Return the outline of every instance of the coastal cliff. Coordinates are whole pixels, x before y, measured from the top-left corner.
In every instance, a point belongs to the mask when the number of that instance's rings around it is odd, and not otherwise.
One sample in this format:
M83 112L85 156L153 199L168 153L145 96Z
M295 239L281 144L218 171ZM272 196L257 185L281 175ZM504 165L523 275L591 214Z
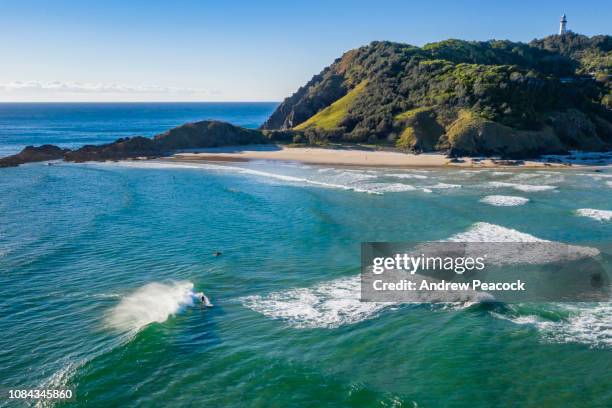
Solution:
M500 156L506 158L530 158L545 154L562 154L571 150L594 151L612 151L612 36L587 37L570 32L533 41L528 44L495 40L480 42L451 39L418 47L394 42L376 42L347 52L280 104L259 130L247 129L216 121L188 123L151 138L136 136L101 145L87 145L72 151L54 146L27 147L19 154L0 159L0 168L29 162L60 159L76 162L114 160L141 157L152 158L183 150L223 146L283 142L317 145L332 143L368 144L416 152L440 151L452 156Z
M261 129L283 129L297 131L296 141L313 143L344 142L386 145L414 151L445 151L453 155L498 155L512 157L526 157L549 153L561 153L571 149L584 150L609 150L612 144L612 36L587 37L572 33L532 41L528 44L503 41L472 42L452 39L419 47L391 42L376 42L347 52L282 103Z

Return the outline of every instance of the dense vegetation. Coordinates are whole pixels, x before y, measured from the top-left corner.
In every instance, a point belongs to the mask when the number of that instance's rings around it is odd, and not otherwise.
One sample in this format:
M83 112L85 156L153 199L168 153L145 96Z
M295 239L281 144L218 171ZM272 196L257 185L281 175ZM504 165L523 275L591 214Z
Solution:
M419 47L391 42L378 42L347 52L282 103L264 125L264 129L297 130L295 141L312 143L345 142L384 144L417 151L450 150L451 154L494 154L521 156L575 149L593 150L608 149L612 141L612 119L610 87L612 36L586 37L571 33L561 36L552 36L526 44L507 41L472 42L457 40L448 40Z

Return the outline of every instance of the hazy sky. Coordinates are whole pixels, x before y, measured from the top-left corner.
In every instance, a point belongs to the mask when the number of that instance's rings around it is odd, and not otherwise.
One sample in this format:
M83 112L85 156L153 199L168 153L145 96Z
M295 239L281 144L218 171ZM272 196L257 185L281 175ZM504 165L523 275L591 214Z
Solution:
M256 1L128 1L60 1L0 0L0 101L278 101L289 95L345 51L378 40L390 40L418 45L449 38L484 40L493 38L523 41L556 33L560 16L564 11L568 16L568 28L587 35L612 34L612 4L611 0L599 1L492 0L484 1L409 1L333 1Z

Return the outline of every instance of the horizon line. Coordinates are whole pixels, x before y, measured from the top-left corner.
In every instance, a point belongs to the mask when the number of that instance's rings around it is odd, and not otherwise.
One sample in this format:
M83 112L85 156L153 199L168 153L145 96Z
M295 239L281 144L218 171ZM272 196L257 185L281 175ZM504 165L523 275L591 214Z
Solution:
M254 100L242 101L236 100L238 101L0 101L0 104L49 104L72 103L92 104L97 103L104 104L106 103L111 104L126 103L124 104L135 103L152 103L150 104L159 103L281 103L282 101L274 100L276 101L268 100Z

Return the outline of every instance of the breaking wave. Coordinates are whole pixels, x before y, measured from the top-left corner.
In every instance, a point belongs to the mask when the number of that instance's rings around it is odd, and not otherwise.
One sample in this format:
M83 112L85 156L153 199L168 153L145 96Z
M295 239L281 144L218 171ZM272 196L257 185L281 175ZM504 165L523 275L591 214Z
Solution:
M582 304L578 306L570 304L542 304L543 309L541 314L521 313L512 310L512 308L522 308L521 304L508 306L511 312L493 313L493 316L510 321L517 324L530 324L537 328L545 341L558 342L574 342L587 344L597 347L612 347L612 302L603 302L593 306ZM550 242L522 232L492 224L479 222L466 231L452 236L448 241L461 242ZM569 246L579 256L596 256L599 252L596 248ZM550 319L551 312L550 307L560 310L567 315L555 320ZM554 242L551 246L546 247L549 253L545 254L544 258L555 257L554 251ZM568 247L564 244L556 243L560 245L564 255ZM507 256L500 254L503 259Z
M516 230L484 222L477 222L470 227L467 231L453 235L447 240L453 242L471 242L475 243L500 242L548 242L529 234L523 233Z
M265 295L252 295L240 299L243 305L267 317L284 320L292 326L298 328L333 328L360 322L364 320L374 318L386 309L397 307L395 303L361 302L361 296L360 275L353 276L320 283L312 287L296 288L272 293ZM530 235L513 230L487 223L476 223L467 231L453 236L448 239L460 242L526 242L542 241ZM461 302L460 307L469 307L473 302Z
M509 309L505 314L492 312L492 316L521 325L530 325L537 329L544 341L556 343L577 343L586 344L592 347L599 347L608 348L612 347L612 302L603 302L595 304L548 304L544 310L524 310L526 305L508 305Z
M385 174L386 177L390 177L404 179L426 179L429 177L428 176L420 174L402 173L389 173Z
M384 183L366 182L370 179L377 178L376 172L365 170L347 170L341 171L331 168L318 169L316 173L311 174L305 177L304 174L296 175L283 174L249 168L236 166L201 163L188 164L178 163L162 163L153 161L143 162L126 162L112 164L127 167L163 169L196 169L238 173L300 185L308 185L320 187L345 190L377 195L381 195L387 192L396 192L413 191L418 189L410 185L398 183Z
M526 204L530 200L527 198L515 196L494 195L490 195L481 199L480 202L491 205L496 206L518 206Z
M444 183L441 182L434 185L428 186L426 187L429 189L448 189L461 188L462 186L458 184L454 184Z
M557 188L557 186L549 185L535 185L515 183L504 182L490 181L487 185L494 188L512 188L518 191L527 192L535 192L548 191L553 190Z
M166 283L149 283L123 298L118 305L111 310L106 321L110 327L123 331L137 331L152 323L160 323L165 321L171 316L176 314L184 308L194 305L194 300L202 294L193 292L193 283L185 281Z
M576 215L587 217L594 219L598 221L608 221L612 220L612 211L605 210L589 209L580 209L576 210Z
M390 303L361 302L360 276L359 275L321 283L311 288L296 288L285 291L272 293L264 296L256 295L241 298L243 305L267 317L284 320L294 327L299 328L334 328L344 325L356 323L373 317L386 308L391 307Z

